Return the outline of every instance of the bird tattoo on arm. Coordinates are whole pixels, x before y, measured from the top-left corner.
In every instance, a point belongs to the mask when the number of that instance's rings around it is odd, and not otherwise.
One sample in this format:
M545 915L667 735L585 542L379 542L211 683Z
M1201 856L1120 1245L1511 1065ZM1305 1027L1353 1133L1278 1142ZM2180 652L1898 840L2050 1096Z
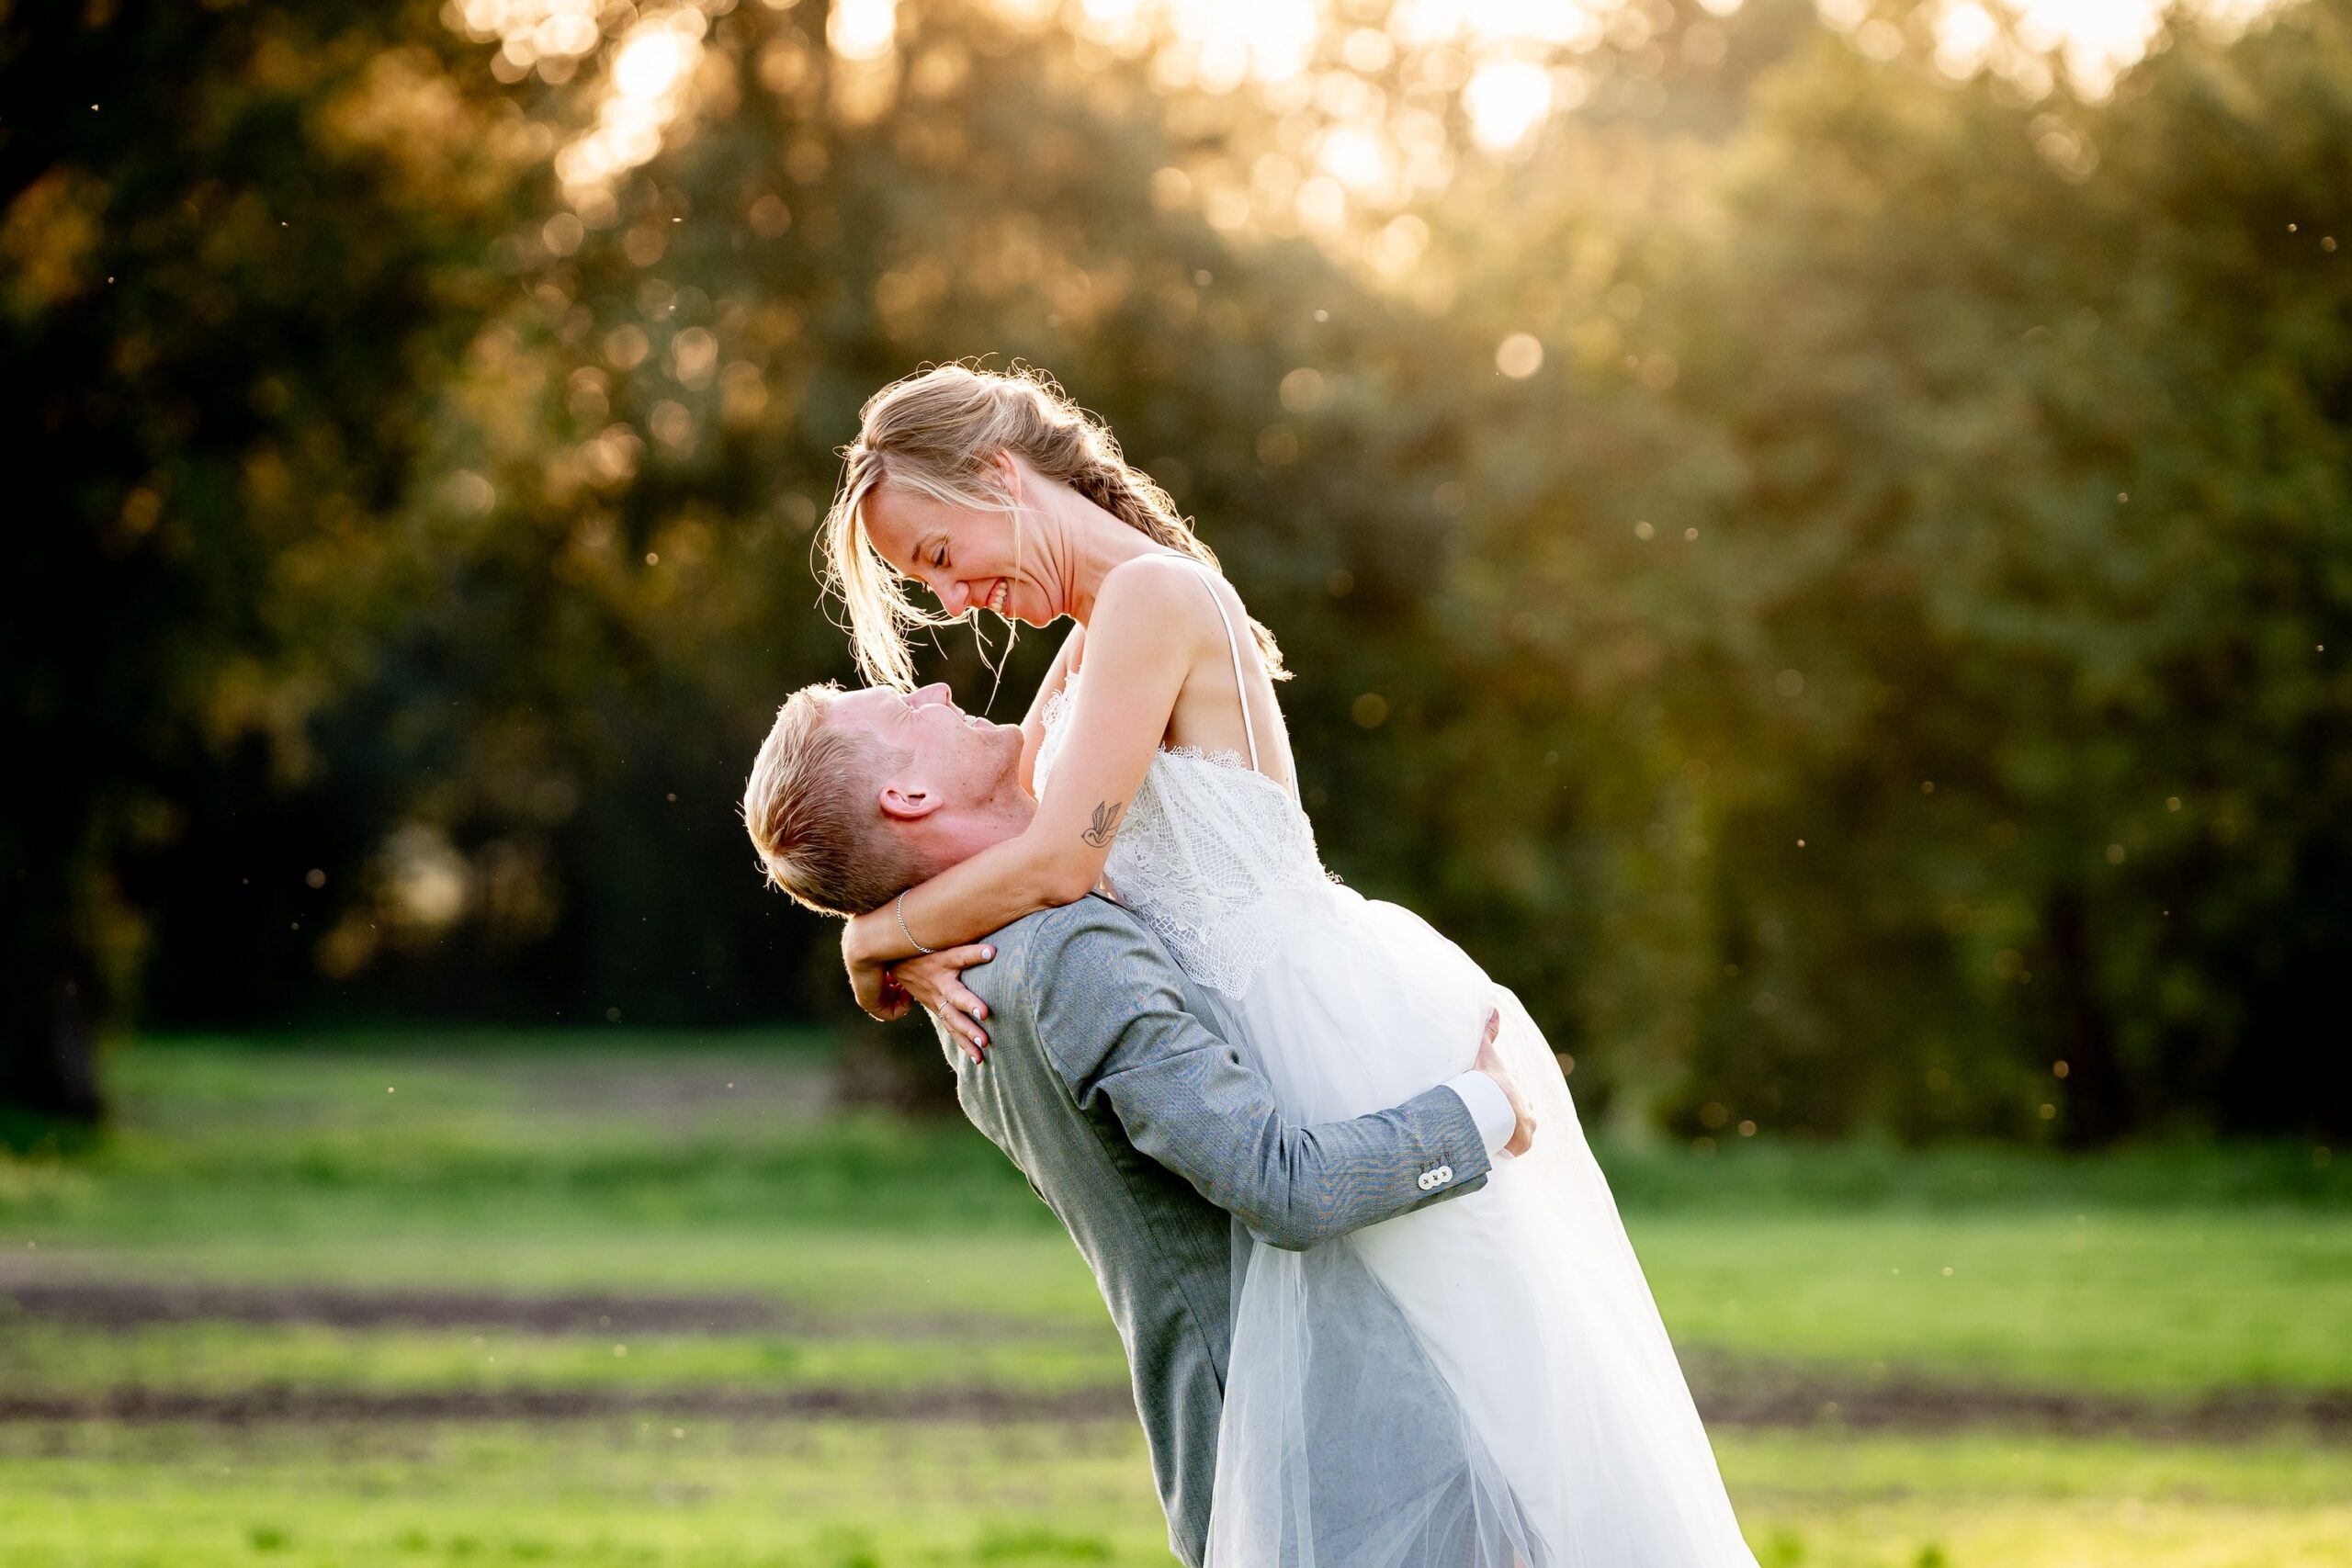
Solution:
M1093 808L1091 826L1080 834L1083 841L1095 848L1106 848L1115 834L1123 803L1102 801Z

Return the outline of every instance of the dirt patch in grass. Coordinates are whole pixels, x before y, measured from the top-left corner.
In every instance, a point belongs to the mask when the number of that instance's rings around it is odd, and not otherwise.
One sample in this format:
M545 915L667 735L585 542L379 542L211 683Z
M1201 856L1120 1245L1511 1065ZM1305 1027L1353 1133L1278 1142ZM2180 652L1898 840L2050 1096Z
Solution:
M345 1330L484 1327L543 1334L743 1334L990 1341L1012 1337L1069 1338L1081 1330L979 1315L822 1317L755 1294L514 1293L27 1278L0 1261L0 1330L13 1317L110 1330L196 1322L324 1325ZM1901 1368L1867 1377L1843 1368L1754 1359L1694 1349L1682 1358L1697 1402L1711 1426L1926 1433L1993 1427L2066 1436L2231 1442L2295 1431L2329 1443L2352 1443L2352 1390L2225 1389L2183 1397L1951 1382ZM1045 1394L985 1386L885 1390L850 1386L761 1389L704 1385L667 1389L557 1388L372 1393L281 1385L218 1393L131 1386L90 1395L0 1395L0 1421L107 1420L302 1423L334 1420L557 1420L654 1412L714 1417L1018 1421L1133 1418L1132 1395L1121 1385Z
M2298 1430L2328 1443L2352 1443L2352 1391L2301 1391L2259 1388L2219 1390L2187 1398L1945 1382L1907 1375L1866 1379L1712 1359L1690 1370L1694 1396L1710 1425L1774 1428L1823 1427L1929 1435L1971 1428L2001 1427L2066 1437L2122 1437L2162 1441L2237 1442Z
M264 1387L222 1393L131 1387L90 1396L0 1395L0 1423L71 1421L200 1422L238 1425L362 1421L558 1421L645 1415L743 1419L820 1419L1052 1423L1135 1417L1132 1397L1124 1387L1035 1393L984 1387L876 1390L831 1386L765 1391L687 1387L665 1390L577 1388L420 1391L382 1393L292 1387Z
M751 1293L669 1294L607 1292L535 1293L439 1290L398 1291L311 1286L248 1286L198 1282L12 1280L0 1270L0 1326L15 1316L82 1327L122 1329L198 1322L269 1325L318 1325L355 1331L397 1328L499 1328L542 1334L783 1334L804 1337L963 1338L979 1340L1067 1337L1069 1329L978 1314L865 1314L854 1321L827 1317Z
M198 1422L234 1425L420 1421L561 1421L637 1416L775 1420L836 1419L1009 1423L1134 1419L1132 1397L1124 1386L1042 1393L980 1386L880 1390L837 1385L771 1390L689 1386L662 1389L557 1388L376 1393L269 1385L223 1393L127 1386L94 1395L0 1395L0 1422ZM1818 1380L1768 1389L1702 1388L1698 1401L1710 1426L1929 1434L1988 1427L2065 1437L2124 1437L2158 1441L2236 1442L2295 1432L2331 1444L2352 1443L2352 1395L2245 1390L2175 1403L2094 1394L1890 1383L1870 1387Z

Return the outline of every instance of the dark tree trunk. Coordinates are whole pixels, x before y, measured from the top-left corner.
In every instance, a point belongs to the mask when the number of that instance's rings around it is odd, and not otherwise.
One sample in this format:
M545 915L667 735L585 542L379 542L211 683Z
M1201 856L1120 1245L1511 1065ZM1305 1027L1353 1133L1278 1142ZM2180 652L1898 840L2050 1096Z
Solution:
M74 856L67 847L78 840L73 808L85 781L61 769L39 774L0 817L0 863L8 866L12 905L0 919L0 1118L12 1113L94 1123L103 1114L96 1043L106 1009L102 973L75 918ZM38 746L45 753L58 742L57 734L34 730Z
M2058 894L2048 909L2047 929L2051 945L2048 980L2055 1009L2052 1036L2065 1063L2064 1141L2081 1147L2110 1144L2130 1131L2134 1118L2131 1089L2117 1050L2114 1025L2100 996L2087 911L2078 894Z
M49 1118L95 1122L103 1115L96 1048L99 1005L93 966L66 942L51 942L46 964L24 973L24 982L11 986L5 1038L0 1040L0 1111L15 1111Z

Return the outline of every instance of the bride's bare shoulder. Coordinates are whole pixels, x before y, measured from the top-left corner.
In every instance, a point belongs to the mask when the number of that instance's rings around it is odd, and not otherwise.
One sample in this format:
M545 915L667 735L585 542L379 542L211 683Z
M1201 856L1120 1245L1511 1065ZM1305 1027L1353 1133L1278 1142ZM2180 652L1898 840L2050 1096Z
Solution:
M1098 630L1107 610L1112 616L1141 615L1164 630L1182 629L1188 634L1200 632L1216 624L1219 574L1193 558L1172 553L1152 552L1123 561L1104 574L1096 599Z

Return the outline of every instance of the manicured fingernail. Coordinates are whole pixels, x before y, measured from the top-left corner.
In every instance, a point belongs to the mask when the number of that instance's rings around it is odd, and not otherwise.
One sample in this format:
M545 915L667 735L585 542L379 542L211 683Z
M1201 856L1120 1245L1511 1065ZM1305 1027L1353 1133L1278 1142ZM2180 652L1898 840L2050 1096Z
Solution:
M977 1010L976 1016L983 1019L988 1016L988 1010L984 1003Z
M984 958L991 959L995 956L993 947L988 947L983 949L983 954Z

